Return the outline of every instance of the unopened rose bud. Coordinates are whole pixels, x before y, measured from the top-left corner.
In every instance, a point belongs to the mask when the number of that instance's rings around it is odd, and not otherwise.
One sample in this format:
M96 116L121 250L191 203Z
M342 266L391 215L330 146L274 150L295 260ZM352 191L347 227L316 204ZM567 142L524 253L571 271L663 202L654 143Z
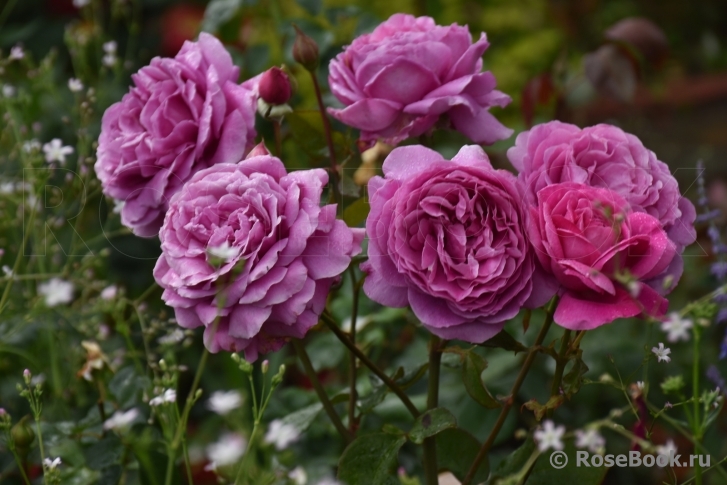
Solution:
M296 36L293 47L293 58L307 70L312 72L318 67L319 59L319 50L315 41L303 32L295 25L293 25L296 31Z
M29 416L26 416L13 426L10 431L13 442L19 455L22 457L26 456L35 437L35 434L32 428L28 423Z
M262 74L259 85L259 93L261 98L267 103L273 105L279 105L287 103L291 96L291 85L287 74L281 69L277 67L273 67Z

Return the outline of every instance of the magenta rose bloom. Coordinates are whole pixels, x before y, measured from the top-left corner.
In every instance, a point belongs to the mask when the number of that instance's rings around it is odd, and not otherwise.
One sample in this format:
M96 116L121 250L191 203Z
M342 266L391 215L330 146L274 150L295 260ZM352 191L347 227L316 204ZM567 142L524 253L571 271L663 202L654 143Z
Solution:
M512 174L492 167L484 151L479 146L466 146L449 162L436 152L421 146L407 146L394 149L382 165L385 178L374 177L369 181L370 211L366 224L369 260L360 267L368 273L363 289L372 300L391 307L410 306L427 330L445 339L458 339L478 343L486 340L501 330L505 321L515 316L524 305L539 306L554 294L555 287L536 283L534 255L525 235L526 221L521 208L522 195Z
M95 170L102 183L104 193L122 203L121 221L138 236L155 236L160 228L170 199L195 172L221 162L238 162L253 145L256 134L254 127L256 102L251 86L237 84L240 69L233 65L230 55L216 38L201 32L198 42L186 42L175 58L154 58L151 63L132 76L135 86L117 103L108 108L103 117Z
M492 143L509 137L513 132L501 124L488 110L493 106L505 107L511 101L508 96L495 90L496 81L491 72L482 72L482 55L489 45L483 32L477 42L473 43L468 28L454 24L450 26L437 26L432 18L395 14L369 34L358 37L330 63L329 85L333 93L346 107L342 109L329 109L330 113L340 121L361 131L361 140L373 144L378 138L393 145L409 137L419 136L432 128L440 119L445 126L451 126L477 143Z
M588 330L621 318L643 315L658 317L664 316L669 302L644 282L662 273L677 254L677 248L667 235L658 219L644 212L633 212L628 202L615 191L573 183L548 185L537 193L537 206L530 208L529 235L539 261L547 272L551 273L561 286L559 291L561 295L553 320L563 327L575 330Z
M614 126L602 124L582 129L574 125L553 121L535 127L518 135L515 146L507 151L508 158L519 173L518 179L524 188L527 201L532 205L536 205L538 192L546 186L563 182L572 182L610 189L622 196L635 212L644 212L656 218L660 222L679 253L696 239L694 224L696 213L694 206L689 200L681 196L677 182L666 164L658 160L653 152L644 147L638 138ZM683 261L679 254L665 271L650 281L651 286L662 294L672 290L679 279L683 269Z
M322 189L328 181L327 173L321 169L298 171L288 174L280 160L269 155L258 155L236 164L218 164L196 173L172 199L159 235L163 252L154 269L155 280L164 288L163 300L174 308L178 324L185 328L205 326L204 343L210 351L244 351L246 360L255 361L259 354L277 350L290 338L302 338L317 321L325 306L329 287L349 265L352 257L360 252L363 230L350 228L336 217L336 205L320 206Z

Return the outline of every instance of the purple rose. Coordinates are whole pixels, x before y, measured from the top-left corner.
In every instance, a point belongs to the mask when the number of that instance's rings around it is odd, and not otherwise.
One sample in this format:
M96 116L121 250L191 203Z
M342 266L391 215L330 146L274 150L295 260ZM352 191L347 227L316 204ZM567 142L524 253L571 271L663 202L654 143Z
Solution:
M373 144L378 138L393 145L409 137L418 136L430 130L441 118L445 126L449 124L476 143L492 143L509 137L513 132L501 124L488 110L493 106L505 107L511 101L508 96L495 90L496 81L491 72L482 72L482 55L489 45L484 32L473 45L468 28L454 24L445 27L436 25L432 18L395 14L369 34L358 37L330 63L329 85L333 93L347 108L341 109L328 109L330 113L341 122L361 130L361 140Z
M554 321L564 327L574 330L589 330L619 318L643 315L658 317L665 315L669 302L644 282L662 273L677 254L677 247L669 239L659 220L643 212L633 212L626 200L614 191L573 183L548 185L537 193L537 207L532 207L528 233L540 263L559 283L561 296L554 315Z
M372 300L391 307L410 306L426 329L443 338L479 342L486 340L501 330L505 321L515 316L525 304L532 307L542 305L555 291L555 287L537 283L540 275L535 273L534 255L525 235L526 221L521 208L522 195L518 189L515 177L507 171L493 169L484 151L479 146L466 146L449 162L436 152L421 146L408 146L394 149L382 165L385 178L375 177L369 181L370 213L366 223L369 260L360 267L368 273L363 290Z
M280 160L268 154L249 158L237 164L218 164L196 173L172 199L160 233L162 253L154 270L155 279L164 289L163 300L174 308L178 324L185 328L205 326L204 343L210 351L244 351L247 360L255 361L259 354L277 350L290 338L302 338L318 319L325 306L329 287L349 265L352 257L360 252L363 230L350 228L336 217L336 205L320 206L322 189L328 181L327 173L321 169L298 171L288 174Z
M549 185L565 182L572 182L610 189L622 196L635 212L644 212L658 219L679 253L696 239L694 224L696 213L694 206L689 200L681 196L677 182L666 164L658 160L653 152L645 148L638 138L614 126L603 124L581 129L574 125L553 121L535 127L518 135L515 146L507 151L508 158L519 173L518 179L523 186L528 204L536 205L538 191ZM665 271L648 283L663 295L674 288L682 273L683 263L680 254Z
M135 85L120 101L108 108L103 117L95 168L105 194L122 202L121 221L139 236L155 236L160 228L170 199L195 172L221 162L238 162L253 145L256 133L254 128L256 101L250 82L238 86L239 69L233 65L229 54L215 37L201 32L198 42L186 42L175 58L155 58L132 77Z

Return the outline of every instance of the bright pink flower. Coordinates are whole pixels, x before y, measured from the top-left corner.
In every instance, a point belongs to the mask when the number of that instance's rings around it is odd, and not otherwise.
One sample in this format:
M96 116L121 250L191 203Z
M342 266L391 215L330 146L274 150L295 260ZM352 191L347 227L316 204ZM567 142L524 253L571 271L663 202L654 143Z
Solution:
M493 106L505 107L511 101L508 96L495 90L496 81L491 72L482 72L482 55L489 45L484 32L474 44L467 27L458 25L438 26L431 17L416 17L396 13L370 33L359 37L330 63L329 85L333 93L346 107L342 109L329 109L330 113L341 122L361 130L361 140L373 144L378 138L393 145L409 137L416 137L433 128L438 121L459 131L476 143L492 143L509 137L513 132L501 124L488 110Z
M624 198L614 191L573 183L548 185L537 193L537 206L531 208L528 234L540 263L561 285L561 297L554 315L555 323L573 330L589 330L617 319L642 315L658 317L665 314L669 302L644 282L662 273L670 264L677 253L676 245L670 241L659 220L643 212L633 212Z
M449 162L436 152L421 146L407 146L394 149L382 165L385 178L373 177L368 184L371 209L366 223L369 260L360 267L368 273L363 290L372 300L391 307L411 306L414 313L428 330L441 337L479 343L490 338L502 329L504 322L515 316L524 305L539 306L552 297L556 287L539 283L533 251L527 241L525 216L521 208L522 195L517 186L515 177L507 171L493 169L484 151L479 146L466 146Z
M325 306L330 286L349 265L352 257L360 252L363 230L350 228L336 217L336 205L320 205L323 187L329 182L326 172L320 169L296 171L288 174L280 160L267 154L249 158L237 164L218 164L196 173L173 198L159 235L163 251L154 270L155 279L164 289L163 300L174 308L178 324L186 328L205 327L204 342L210 351L244 351L247 360L255 361L259 354L277 350L290 338L302 338L316 323Z
M239 69L233 65L230 55L216 38L201 32L198 42L186 42L174 58L156 58L132 77L135 85L120 101L108 108L103 117L95 168L106 195L123 202L121 221L139 236L155 236L161 225L170 199L195 172L215 164L225 162L238 162L253 145L256 134L254 127L256 102L253 90L256 79L238 86Z
M697 236L693 225L697 212L689 200L681 196L677 182L666 164L658 160L653 152L644 147L638 138L614 126L602 124L582 129L574 125L553 121L535 127L518 135L515 146L508 150L508 158L519 172L518 179L523 186L527 202L532 205L536 204L538 191L549 185L565 182L572 182L610 189L625 199L633 211L647 213L658 220L676 247L679 254L662 274L656 276L648 283L663 296L675 287L682 273L683 262L680 254L686 246L694 242Z

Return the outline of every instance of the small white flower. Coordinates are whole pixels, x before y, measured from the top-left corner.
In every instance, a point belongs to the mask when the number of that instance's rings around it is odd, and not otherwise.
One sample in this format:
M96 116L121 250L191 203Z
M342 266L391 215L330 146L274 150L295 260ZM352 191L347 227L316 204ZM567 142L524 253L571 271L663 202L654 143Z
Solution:
M562 440L565 430L565 426L555 426L554 422L550 420L545 420L541 429L535 430L534 437L537 442L538 448L541 452L543 452L550 448L557 450L562 450L564 446Z
M103 427L107 430L115 430L119 431L124 430L132 424L139 415L138 409L134 408L124 412L122 411L118 411L110 418L105 421Z
M107 67L112 67L116 64L117 58L115 54L107 54L103 56L102 61L103 65Z
M292 480L295 485L306 485L308 480L307 475L304 468L300 466L298 466L288 473L288 477Z
M318 485L343 485L339 481L335 479L330 477L327 477L320 480L315 484Z
M111 285L105 288L104 288L100 294L101 299L106 300L111 300L115 298L118 292L118 287L114 285Z
M2 270L6 277L11 277L13 276L13 272L11 268L7 265L3 265L2 268Z
M79 79L75 78L70 78L68 81L68 87L70 91L75 92L79 92L83 90L84 86L82 82Z
M285 423L281 419L271 421L264 439L266 443L274 445L277 450L280 451L288 447L292 443L299 439L300 435L299 431L295 426Z
M50 458L45 458L43 462L44 466L50 471L51 470L55 470L62 462L60 457L51 460Z
M117 45L116 41L111 40L103 44L103 51L108 54L115 54L117 50Z
M595 429L590 429L586 430L576 430L575 434L576 436L576 447L589 449L593 453L598 453L605 448L605 440L601 434Z
M636 384L637 388L642 391L644 390L645 385L643 381L637 381Z
M48 307L53 307L62 304L70 303L73 299L74 286L71 282L55 277L44 283L38 284L38 293L44 297L45 303Z
M78 9L80 9L90 4L91 2L91 0L73 0L73 5Z
M50 163L56 161L64 165L66 160L66 155L69 155L75 151L71 146L63 146L62 141L56 138L43 145L43 150L45 154L46 161Z
M660 342L658 347L652 347L652 351L656 356L659 362L664 362L669 363L671 359L668 355L672 352L669 348L665 348L663 343Z
M14 60L20 60L24 58L25 54L21 46L17 45L13 47L12 47L10 51L9 58L11 61Z
M217 464L213 461L212 461L205 465L204 470L216 473L217 471Z
M181 342L184 338L184 332L180 329L174 329L172 332L157 339L158 343L162 345L168 345L175 344Z
M16 92L15 88L12 85L8 84L4 84L2 88L2 93L5 98L10 98L14 96Z
M121 200L113 199L114 205L113 212L119 214L120 214L124 207L126 202Z
M210 397L207 403L207 408L216 413L221 415L225 415L240 407L242 403L242 396L238 391L233 390L229 391L215 391Z
M662 445L656 447L657 453L659 455L663 455L669 457L676 454L678 450L673 440L669 438L666 443Z
M163 393L151 399L148 403L152 406L159 406L165 403L172 403L176 402L176 391L173 389L165 389Z
M39 151L41 148L41 142L36 139L31 139L31 140L24 142L22 147L25 152L27 153L31 153L35 151Z
M221 245L214 247L208 247L207 251L210 256L220 259L226 262L228 262L239 254L239 248L229 245L228 241L224 241Z
M689 335L689 331L693 326L693 320L686 318L682 318L676 311L669 314L668 319L661 323L661 330L667 333L667 340L670 342L676 342L680 340L688 341L690 337Z
M234 464L241 458L245 451L247 444L245 439L238 434L232 433L226 433L221 436L220 440L207 446L206 450L209 460L214 464L216 470L217 465L221 467Z

